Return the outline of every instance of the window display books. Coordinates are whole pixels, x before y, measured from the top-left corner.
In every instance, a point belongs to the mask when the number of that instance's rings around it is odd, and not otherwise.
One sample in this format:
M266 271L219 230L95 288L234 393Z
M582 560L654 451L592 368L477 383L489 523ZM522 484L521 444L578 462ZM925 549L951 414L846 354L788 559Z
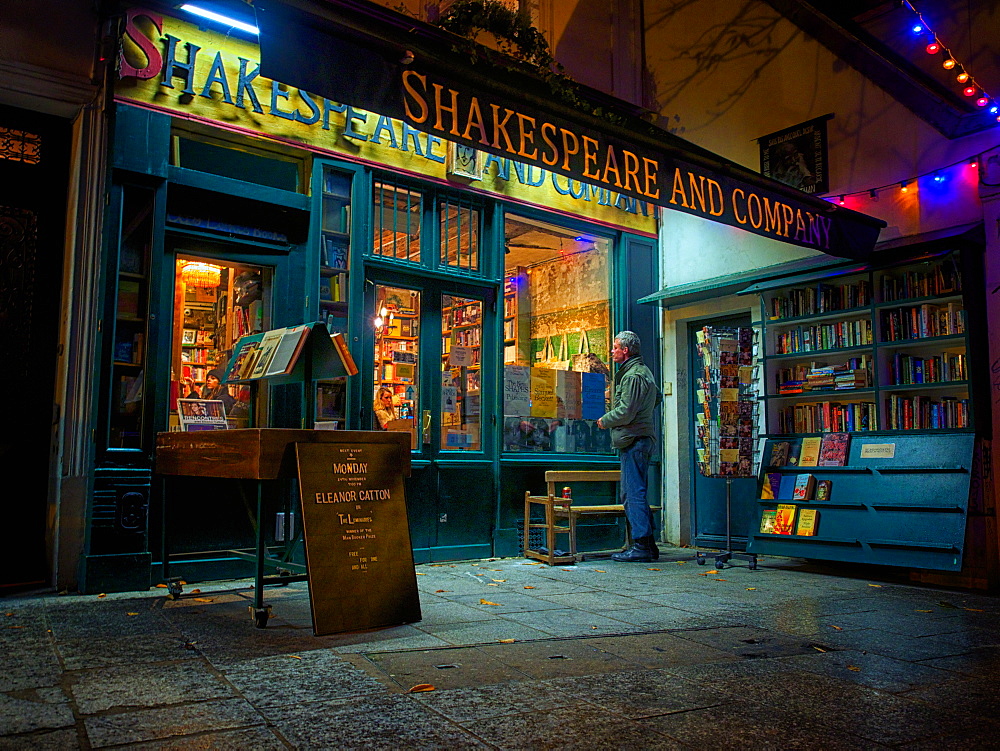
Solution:
M816 483L815 501L826 501L830 500L832 488L832 480L823 480Z
M777 509L765 509L762 513L760 528L761 533L771 534L775 533L775 522L777 513Z
M790 447L790 443L786 441L777 441L772 444L769 466L774 467L781 467L788 464Z

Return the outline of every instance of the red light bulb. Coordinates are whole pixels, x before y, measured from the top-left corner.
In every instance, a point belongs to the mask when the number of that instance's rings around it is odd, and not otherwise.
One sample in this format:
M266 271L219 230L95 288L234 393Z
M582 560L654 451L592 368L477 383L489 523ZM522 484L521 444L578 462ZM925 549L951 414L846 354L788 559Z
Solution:
M936 40L926 46L926 53L933 55L939 52L941 48L941 46Z
M984 107L989 102L988 98L984 96L977 99L976 104L980 107Z
M976 86L968 86L963 89L963 94L968 97L974 96L976 93Z

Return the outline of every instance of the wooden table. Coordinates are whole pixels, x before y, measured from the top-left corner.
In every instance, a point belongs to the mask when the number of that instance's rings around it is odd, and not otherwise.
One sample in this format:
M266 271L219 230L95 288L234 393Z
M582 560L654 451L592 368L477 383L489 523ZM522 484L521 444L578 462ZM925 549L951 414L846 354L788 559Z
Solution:
M303 430L275 428L244 429L186 432L164 432L157 435L154 469L155 474L224 478L254 482L256 492L256 509L252 516L257 546L253 556L233 551L255 563L255 592L253 616L256 627L264 628L270 613L263 601L264 583L283 583L308 579L308 567L290 561L269 558L262 523L263 505L261 484L268 481L299 479L296 444L337 444L356 446L375 444L390 445L397 449L398 462L394 462L392 469L403 477L410 476L410 434L401 432ZM286 573L265 579L264 570L269 566L274 570L284 569ZM164 550L165 562L169 557L169 552ZM179 585L171 592L179 594ZM165 515L168 504L165 499Z

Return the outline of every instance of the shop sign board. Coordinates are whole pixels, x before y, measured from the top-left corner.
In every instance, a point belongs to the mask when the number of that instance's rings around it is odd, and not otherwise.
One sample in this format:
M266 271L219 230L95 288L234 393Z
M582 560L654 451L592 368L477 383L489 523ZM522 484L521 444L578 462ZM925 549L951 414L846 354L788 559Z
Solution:
M121 77L116 86L116 98L122 102L163 111L182 118L297 145L320 154L382 166L467 189L586 218L605 225L653 237L657 231L655 206L647 201L563 175L544 166L474 148L458 149L444 137L385 114L337 102L262 76L258 45L203 29L179 19L135 8L127 13L119 64Z

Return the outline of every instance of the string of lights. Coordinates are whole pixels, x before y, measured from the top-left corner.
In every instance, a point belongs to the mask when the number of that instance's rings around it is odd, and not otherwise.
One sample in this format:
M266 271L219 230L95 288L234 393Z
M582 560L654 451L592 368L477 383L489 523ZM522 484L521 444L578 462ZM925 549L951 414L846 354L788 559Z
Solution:
M871 188L834 195L826 196L826 200L844 205L847 198L857 197L866 195L873 200L877 199L879 193L888 190L897 190L903 193L907 193L917 186L921 180L929 178L936 183L946 182L948 170L964 165L971 169L978 169L980 158L976 155L971 157L952 163L907 179Z
M928 54L935 55L942 52L944 58L942 64L943 68L956 74L956 81L963 86L962 93L967 97L975 97L975 105L985 108L1000 122L1000 102L987 92L980 82L975 79L964 65L957 60L952 52L926 22L922 15L909 0L902 0L902 6L910 10L914 14L915 19L911 27L911 32L928 40L925 49Z

